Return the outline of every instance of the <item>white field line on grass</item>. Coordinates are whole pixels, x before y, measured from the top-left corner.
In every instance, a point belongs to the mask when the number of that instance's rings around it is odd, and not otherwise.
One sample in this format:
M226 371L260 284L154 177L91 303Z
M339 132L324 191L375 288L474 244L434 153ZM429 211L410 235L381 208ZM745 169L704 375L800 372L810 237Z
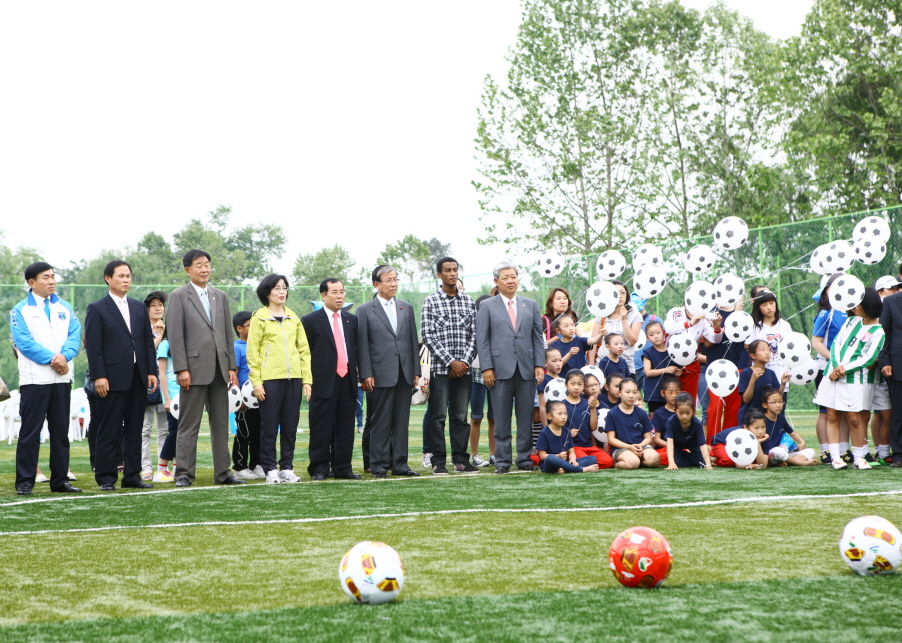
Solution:
M701 507L745 503L768 502L778 502L796 500L815 500L902 495L902 489L890 491L819 495L806 494L753 497L660 504L632 505L580 508L504 508L460 509L390 513L312 518L230 521L217 521L174 523L165 523L146 525L120 525L91 528L58 529L0 532L0 537L11 536L54 534L87 533L134 529L220 526L262 525L275 524L302 524L388 518L399 518L482 513L510 514L525 513L577 513Z

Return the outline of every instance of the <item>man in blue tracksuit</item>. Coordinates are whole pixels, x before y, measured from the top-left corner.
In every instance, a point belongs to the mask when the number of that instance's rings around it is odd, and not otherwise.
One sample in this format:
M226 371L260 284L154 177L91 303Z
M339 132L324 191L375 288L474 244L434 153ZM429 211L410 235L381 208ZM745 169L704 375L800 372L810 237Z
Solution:
M41 429L46 418L50 439L50 487L52 492L75 493L82 491L68 483L69 453L68 431L71 387L73 376L72 361L79 351L81 327L69 303L62 300L55 294L55 274L52 266L44 262L35 262L25 269L25 278L30 288L28 296L10 311L10 325L18 360L21 422L16 455L16 490L19 495L31 495L37 470Z

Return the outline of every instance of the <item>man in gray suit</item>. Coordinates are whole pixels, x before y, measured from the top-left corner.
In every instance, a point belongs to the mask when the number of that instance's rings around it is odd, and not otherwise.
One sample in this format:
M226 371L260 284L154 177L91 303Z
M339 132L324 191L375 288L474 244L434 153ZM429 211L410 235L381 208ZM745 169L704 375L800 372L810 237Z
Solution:
M511 429L511 415L515 400L517 427L517 465L522 470L532 470L533 466L528 456L532 450L531 427L537 382L544 377L544 348L541 318L536 302L516 294L518 287L518 268L513 264L504 260L494 267L493 277L500 294L483 302L477 314L476 327L476 345L485 385L489 388L495 418L496 474L506 474L512 464Z
M211 271L211 259L208 253L196 249L187 251L183 258L183 264L191 283L174 290L170 295L167 319L167 331L174 370L180 386L180 406L176 448L176 487L187 487L194 483L198 434L205 404L208 412L216 484L246 484L243 480L235 478L230 470L228 404L228 391L231 386L238 386L236 364L233 349L230 308L225 293L208 285Z
M410 303L395 299L398 283L396 271L389 265L380 265L373 271L372 282L378 292L375 298L359 306L357 310L358 325L357 352L358 373L364 389L372 392L370 447L370 468L375 478L384 478L390 466L393 476L419 476L408 466L408 430L412 390L421 375L414 311Z

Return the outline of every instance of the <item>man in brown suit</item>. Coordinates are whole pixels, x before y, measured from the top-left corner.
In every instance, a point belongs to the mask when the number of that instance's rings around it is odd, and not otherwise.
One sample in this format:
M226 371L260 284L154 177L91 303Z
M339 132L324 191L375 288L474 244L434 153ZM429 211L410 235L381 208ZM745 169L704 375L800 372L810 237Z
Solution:
M186 252L182 262L191 282L171 292L167 318L168 326L167 330L174 370L180 386L180 400L179 423L176 446L176 487L188 487L194 482L197 442L204 406L208 412L214 468L214 483L219 484L246 484L243 480L236 479L230 470L228 404L228 393L230 386L238 386L236 365L231 337L231 314L225 293L208 285L211 271L211 259L208 253L197 249Z

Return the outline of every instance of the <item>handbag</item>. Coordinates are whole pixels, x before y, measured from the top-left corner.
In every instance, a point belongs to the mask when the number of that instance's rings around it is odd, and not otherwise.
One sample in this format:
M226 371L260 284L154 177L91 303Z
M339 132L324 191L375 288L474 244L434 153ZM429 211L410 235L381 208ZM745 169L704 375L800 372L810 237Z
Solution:
M420 355L421 375L418 382L413 391L411 401L411 405L416 406L422 405L427 403L429 396L431 354L427 346L423 344L420 350Z
M0 379L0 402L6 401L11 398L11 395L8 387L1 376Z

